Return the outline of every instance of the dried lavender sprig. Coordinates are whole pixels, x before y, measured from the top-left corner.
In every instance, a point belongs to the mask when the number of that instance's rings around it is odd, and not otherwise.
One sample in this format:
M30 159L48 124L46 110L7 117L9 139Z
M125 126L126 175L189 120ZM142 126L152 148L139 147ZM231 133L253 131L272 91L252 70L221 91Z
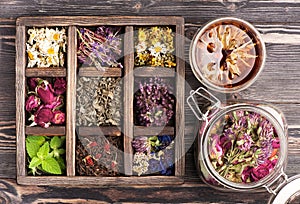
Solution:
M103 26L101 26L94 32L86 28L76 29L79 37L79 43L77 55L80 62L83 63L93 64L99 69L103 69L104 66L117 67L123 68L122 64L117 61L121 57L122 51L121 47L122 47L121 41L122 41L121 37L118 35L120 28L116 31L112 28Z

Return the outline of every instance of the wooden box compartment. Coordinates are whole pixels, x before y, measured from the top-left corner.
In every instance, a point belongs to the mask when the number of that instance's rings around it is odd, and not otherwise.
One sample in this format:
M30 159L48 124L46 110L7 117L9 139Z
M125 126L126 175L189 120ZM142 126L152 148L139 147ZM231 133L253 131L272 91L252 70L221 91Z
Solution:
M47 185L51 184L62 185L143 185L147 184L162 185L183 184L184 168L184 74L184 23L183 18L170 16L136 17L101 17L97 16L83 17L62 17L22 17L17 19L16 48L16 100L17 162L17 180L19 184L30 185ZM65 114L65 121L58 124L52 124L47 128L38 126L31 127L28 122L28 112L25 107L28 96L28 81L32 78L44 78L53 81L58 78L63 78L66 82L66 91L63 98L65 107L61 109ZM157 79L171 82L172 93L174 97L172 109L167 124L159 120L155 124L139 123L137 119L141 113L137 111L136 96L140 89L139 80L155 80ZM45 174L32 176L29 172L28 165L29 156L26 150L26 137L45 136L50 141L55 136L65 136L65 144L60 148L65 148L65 154L62 153L66 168L60 175ZM133 170L136 150L133 146L135 139L142 137L149 138L154 136L161 139L167 134L172 142L173 146L171 157L175 161L170 174L165 175L155 172L139 174ZM66 37L65 54L61 64L57 63L53 66L47 67L35 65L31 67L28 66L29 60L33 59L26 46L31 37L28 30L32 28L36 29L47 28L55 30L64 29ZM85 31L80 29L87 29L94 32L102 26L113 28L119 28L118 35L120 35L120 51L114 62L100 65L92 61L86 62L78 59L81 42L81 36ZM100 87L109 84L116 89L114 83L118 84L117 100L109 100L109 106L101 104L93 105L94 101L80 102L92 97L93 92L99 91L93 96L104 100L103 95L108 91ZM139 43L141 39L148 39L152 31L156 32L158 28L174 34L172 39L167 39L163 42L152 39L152 46ZM97 166L97 172L94 168L104 155L112 159L112 163ZM110 110L111 106L115 107L112 111L120 118L116 121L112 120L107 115L112 114ZM163 53L163 58L155 58L158 53ZM51 59L45 59L45 63L52 63ZM84 85L87 81L95 85ZM110 166L111 170L104 165ZM51 50L47 53L53 54ZM57 41L57 36L53 36Z

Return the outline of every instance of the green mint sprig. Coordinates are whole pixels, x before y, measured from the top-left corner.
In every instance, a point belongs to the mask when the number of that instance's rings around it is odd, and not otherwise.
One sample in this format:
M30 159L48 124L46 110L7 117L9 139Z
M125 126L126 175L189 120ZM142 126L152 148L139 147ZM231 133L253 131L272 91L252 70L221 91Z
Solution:
M31 135L26 137L26 150L29 157L29 164L28 166L29 170L29 174L35 175L38 174L45 173L58 175L62 174L65 169L65 160L61 157L65 154L65 150L63 146L65 142L65 136L56 136L52 137L40 136L35 136Z

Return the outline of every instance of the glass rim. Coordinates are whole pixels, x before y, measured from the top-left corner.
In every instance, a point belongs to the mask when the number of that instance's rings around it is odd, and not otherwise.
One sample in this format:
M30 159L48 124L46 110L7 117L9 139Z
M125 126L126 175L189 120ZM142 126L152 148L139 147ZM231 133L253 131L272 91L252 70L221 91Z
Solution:
M234 93L243 90L247 88L255 82L262 71L265 65L266 57L266 49L265 44L260 34L256 28L250 23L244 20L238 18L232 17L223 17L211 21L205 24L203 27L198 29L191 42L189 50L189 59L192 71L194 75L197 79L199 81L209 88L215 91L225 93ZM235 22L244 26L249 29L249 30L256 39L257 42L261 42L259 44L261 51L260 58L261 62L257 72L254 77L246 81L240 85L231 87L225 87L219 86L213 83L206 79L206 78L200 71L198 66L197 65L196 61L195 52L199 38L203 35L206 30L215 24L227 23L226 22L226 21L233 22Z

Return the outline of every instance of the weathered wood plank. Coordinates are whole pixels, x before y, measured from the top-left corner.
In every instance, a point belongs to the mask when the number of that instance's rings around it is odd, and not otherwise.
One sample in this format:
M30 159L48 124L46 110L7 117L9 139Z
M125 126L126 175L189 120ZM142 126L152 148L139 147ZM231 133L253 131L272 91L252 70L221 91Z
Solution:
M95 2L91 0L84 1L69 2L56 0L49 2L43 0L29 1L13 1L5 0L0 3L2 10L0 17L5 17L9 16L15 18L19 16L32 16L49 15L53 14L58 15L91 15L95 14L110 15L166 15L168 16L176 14L185 17L186 21L205 22L217 17L230 16L238 16L244 19L254 22L299 22L299 15L296 14L300 11L300 9L295 1L251 1L253 0L245 1L209 1L205 0L199 1L189 0L185 1L179 0L138 1L132 0L125 1L119 0ZM120 12L120 6L122 9Z

